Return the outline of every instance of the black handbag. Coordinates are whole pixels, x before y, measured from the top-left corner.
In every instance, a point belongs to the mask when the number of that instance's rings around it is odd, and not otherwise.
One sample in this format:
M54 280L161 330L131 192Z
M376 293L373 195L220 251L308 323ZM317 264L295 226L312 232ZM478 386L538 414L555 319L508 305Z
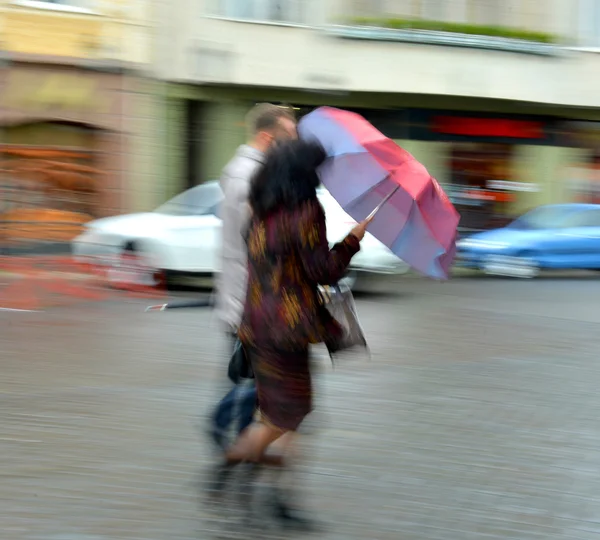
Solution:
M228 366L228 377L234 384L238 384L243 380L254 378L254 374L250 363L248 359L244 348L240 340L237 338L234 348L233 353Z

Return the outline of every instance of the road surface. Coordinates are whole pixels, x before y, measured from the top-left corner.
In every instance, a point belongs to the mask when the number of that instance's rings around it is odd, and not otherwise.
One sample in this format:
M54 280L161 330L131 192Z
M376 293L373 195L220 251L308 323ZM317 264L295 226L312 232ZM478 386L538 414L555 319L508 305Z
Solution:
M360 295L357 304L372 347L373 360L347 359L335 367L321 361L316 373L317 411L309 423L296 476L307 508L328 528L315 538L347 540L598 539L600 533L600 279L594 278L525 280L459 279L444 285L408 277L393 285L394 294ZM206 505L198 485L214 455L196 426L223 391L223 342L208 309L144 313L145 302L132 301L82 305L39 313L0 312L0 529L5 540L170 540L251 537L249 530L236 533L235 513L226 525L220 512ZM276 529L255 533L255 538L288 538Z

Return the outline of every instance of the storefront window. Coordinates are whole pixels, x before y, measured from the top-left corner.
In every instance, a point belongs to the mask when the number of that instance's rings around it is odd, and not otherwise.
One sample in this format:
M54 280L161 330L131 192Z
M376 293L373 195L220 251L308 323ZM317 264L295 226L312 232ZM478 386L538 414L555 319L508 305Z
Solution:
M0 222L6 241L46 241L67 242L81 230L81 224L93 218L96 212L98 186L105 173L96 166L95 134L85 127L54 125L50 122L3 128L3 137L8 143L0 145ZM74 143L81 143L80 148L75 148ZM46 145L38 144L45 139Z
M567 199L574 202L600 204L600 122L566 122L562 128L563 136L566 143L569 147L579 149L574 153L573 157L566 167L563 176L565 182Z
M567 174L568 176L567 180L571 191L571 199L577 202L583 203L600 204L600 151L592 154L569 167Z
M505 225L513 219L512 205L520 188L512 174L513 146L508 145L477 143L454 143L451 147L449 161L451 198L461 214L461 226L467 229L485 229Z

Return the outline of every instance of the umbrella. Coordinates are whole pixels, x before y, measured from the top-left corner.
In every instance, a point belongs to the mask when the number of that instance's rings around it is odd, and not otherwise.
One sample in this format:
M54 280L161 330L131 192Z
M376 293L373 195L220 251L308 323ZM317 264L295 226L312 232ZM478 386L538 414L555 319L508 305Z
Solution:
M400 258L425 275L437 279L446 279L456 252L456 241L459 215L439 184L413 156L384 135L358 114L329 107L321 107L305 116L298 125L300 138L317 140L324 148L328 157L319 170L321 181L331 194L351 217L358 221L374 216L368 230Z

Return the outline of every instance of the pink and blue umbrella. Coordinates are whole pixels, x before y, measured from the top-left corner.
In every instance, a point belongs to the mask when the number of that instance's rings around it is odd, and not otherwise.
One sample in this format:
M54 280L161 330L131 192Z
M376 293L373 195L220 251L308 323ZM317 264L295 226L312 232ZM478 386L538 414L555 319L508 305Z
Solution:
M360 115L331 107L322 107L305 116L297 127L301 138L317 140L324 148L328 157L319 172L322 183L348 214L357 221L361 221L376 211L368 230L395 254L418 271L435 279L447 279L456 251L457 228L460 216L439 184L414 157L380 132Z

